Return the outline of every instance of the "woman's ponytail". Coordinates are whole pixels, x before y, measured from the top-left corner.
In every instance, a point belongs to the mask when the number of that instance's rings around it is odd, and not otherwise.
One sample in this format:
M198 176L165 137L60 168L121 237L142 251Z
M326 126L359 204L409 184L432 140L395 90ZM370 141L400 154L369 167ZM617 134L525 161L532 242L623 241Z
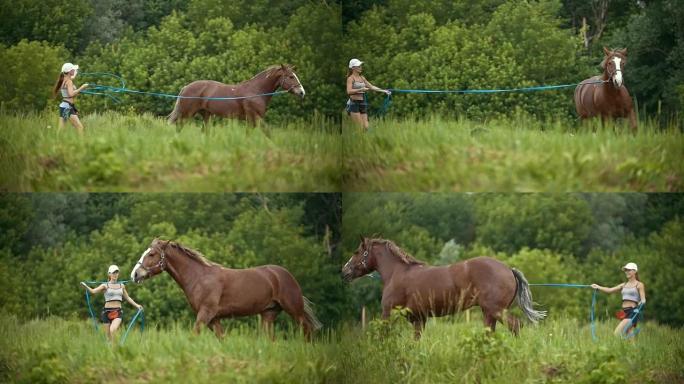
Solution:
M64 73L60 73L59 77L53 89L53 97L57 97L64 80Z

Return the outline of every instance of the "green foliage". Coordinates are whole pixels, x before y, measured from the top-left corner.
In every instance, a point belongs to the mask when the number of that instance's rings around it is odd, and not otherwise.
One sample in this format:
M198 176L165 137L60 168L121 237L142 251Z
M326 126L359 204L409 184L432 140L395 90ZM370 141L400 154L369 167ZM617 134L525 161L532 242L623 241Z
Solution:
M147 115L140 117L110 113L89 115L82 119L86 129L85 137L80 137L70 125L61 131L54 129L58 116L55 112L22 117L3 115L0 119L0 188L12 191L165 191L326 191L339 190L340 178L338 169L340 152L339 138L324 131L330 122L319 118L307 123L278 125L268 136L264 130L248 127L239 122L225 120L212 126L206 134L201 134L199 126L192 124L178 132L164 120Z
M683 187L684 164L680 155L684 141L681 133L675 129L659 132L656 124L644 123L636 137L625 134L626 128L616 123L593 133L589 127L581 128L556 121L545 121L521 116L479 123L472 120L449 120L434 116L419 119L384 119L371 122L371 135L361 134L352 123L343 125L342 145L345 153L341 173L345 191L371 192L376 191L487 192L652 191L680 191Z
M71 50L78 48L85 31L85 26L93 13L93 8L91 2L87 0L47 0L43 1L23 0L3 0L0 4L0 17L3 21L0 27L0 42L10 45L16 44L22 40L27 39L34 41L45 41L53 45L63 45ZM34 65L40 63L40 59L29 62ZM53 67L53 73L59 74L58 67ZM20 67L23 72L30 66Z
M349 36L363 36L365 45L360 47L353 38L344 45L346 55L367 61L371 79L378 85L391 88L426 89L472 89L511 88L547 84L563 84L575 82L585 63L578 55L568 55L568 52L579 52L579 41L565 30L560 29L557 17L558 5L552 1L537 2L508 2L498 7L491 17L481 21L486 24L464 25L457 16L447 23L436 20L459 13L442 13L437 10L431 14L421 13L430 8L422 5L401 7L404 16L395 20L395 8L375 8L365 13L361 19L348 24ZM568 97L561 92L524 94L518 93L491 95L398 95L393 98L392 114L406 116L425 110L451 115L462 115L477 119L509 115L512 110L543 117L564 118L568 116ZM492 5L480 3L486 9ZM407 27L403 27L402 20L406 20ZM457 2L455 8L464 5Z
M483 244L491 247L496 251L511 253L516 252L526 245L532 248L547 249L563 254L582 256L581 250L583 245L583 241L589 233L592 223L592 215L585 201L579 195L540 195L518 194L501 194L493 195L478 195L478 219L480 223L478 237Z
M59 75L61 66L68 56L66 50L60 46L54 46L44 42L22 40L17 44L10 47L0 46L0 63L5 74L1 83L0 92L0 99L6 111L18 111L40 110L46 107L52 96L52 90Z
M79 281L106 280L105 268L111 264L118 264L123 272L120 279L126 279L134 263L154 237L174 240L202 252L208 259L231 268L244 268L268 264L282 265L294 275L306 296L314 303L317 316L327 325L344 317L346 298L331 258L325 256L322 227L339 228L335 223L309 224L309 216L302 207L312 199L304 195L287 199L233 195L196 195L178 194L117 196L114 201L94 195L74 194L37 194L32 196L14 195L1 196L3 204L29 205L31 213L15 219L19 225L27 220L31 223L25 227L19 226L0 255L3 262L0 269L1 285L6 294L0 302L2 310L25 318L42 317L52 314L67 318L86 317L87 313ZM140 285L128 284L128 293L144 306L148 320L153 324L164 325L170 321L191 322L195 316L178 285L165 273ZM80 215L89 216L82 220L66 214L67 210L89 205L95 206L114 205L116 214L112 217L98 215L100 210L80 209ZM27 254L11 254L9 249L28 249ZM93 302L96 310L102 303L102 296L95 296ZM83 221L91 223L91 232L83 231ZM292 323L283 316L282 324ZM30 297L41 297L41 300L26 300ZM271 201L268 206L262 204L267 200Z
M645 313L647 319L660 321L675 325L680 324L684 318L678 309L669 308L670 303L681 299L676 276L681 274L682 254L682 226L679 218L664 207L678 207L683 196L662 194L546 194L480 194L463 196L456 206L452 194L429 194L386 193L382 194L344 194L343 222L344 234L342 241L343 251L339 261L340 266L348 260L359 244L358 235L370 236L374 234L389 239L419 259L435 265L444 265L479 256L491 256L523 272L529 283L565 283L587 285L594 283L611 287L625 280L620 268L628 262L636 262L640 268L640 276L647 288L648 303ZM587 288L533 287L533 300L553 318L568 316L588 322L592 291ZM380 312L382 284L378 277L364 277L350 284L351 314L357 319L361 307L365 306L371 314ZM458 223L449 219L460 216L446 210L450 206L469 213L474 237L467 244L451 240L444 241L435 234ZM599 294L596 317L612 319L620 304L619 297ZM641 224L640 231L633 231L635 223L620 219L640 215L650 218ZM601 239L595 232L602 233L612 239Z
M629 22L616 29L614 33L606 39L604 44L616 47L628 47L628 63L625 70L626 84L638 102L639 110L654 117L664 125L672 121L684 125L684 116L681 112L684 108L684 71L684 27L682 23L684 12L679 1L674 0L650 2L638 12L631 15Z

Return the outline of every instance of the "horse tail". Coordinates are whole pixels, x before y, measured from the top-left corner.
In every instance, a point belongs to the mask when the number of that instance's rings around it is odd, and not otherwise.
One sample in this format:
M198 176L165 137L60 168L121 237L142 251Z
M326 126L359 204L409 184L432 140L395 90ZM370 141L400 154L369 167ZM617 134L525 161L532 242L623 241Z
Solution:
M546 317L547 313L546 311L538 311L533 309L533 305L532 296L529 287L529 285L522 272L514 268L511 268L517 283L516 299L519 306L525 315L532 323L536 323Z
M180 109L180 105L182 98L178 97L175 104L173 111L167 116L169 125L170 124L172 124L176 123L181 116ZM179 92L179 97L181 94L182 96L184 91L187 86L182 88L180 94Z
M322 323L316 317L312 308L313 303L309 299L302 295L304 302L304 310L306 319L309 323L313 331L319 330L322 327Z

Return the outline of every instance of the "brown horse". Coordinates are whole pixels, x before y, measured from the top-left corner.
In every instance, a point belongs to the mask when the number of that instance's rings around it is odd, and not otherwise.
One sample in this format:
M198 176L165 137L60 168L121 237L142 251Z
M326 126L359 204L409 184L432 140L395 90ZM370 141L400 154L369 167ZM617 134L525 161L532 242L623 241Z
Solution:
M173 123L200 113L206 125L211 115L235 118L246 120L255 126L264 116L273 95L267 95L273 93L279 88L304 98L305 91L296 74L293 66L286 64L272 66L254 76L249 80L236 84L226 84L215 81L207 80L195 81L183 87L176 102L175 107L168 118L169 123Z
M502 321L505 311L515 299L528 319L534 323L546 316L545 311L535 311L532 306L532 299L528 284L521 272L507 266L495 259L487 257L478 257L447 266L429 266L415 259L388 239L369 239L362 237L358 248L342 269L342 277L347 282L377 270L383 282L382 304L382 318L388 318L392 309L399 306L410 310L409 320L414 324L416 339L420 338L421 333L428 317L436 317L448 315L478 305L483 312L485 325L495 331L496 321ZM517 336L520 326L519 320L510 313L506 313L506 318L509 329Z
M194 327L195 333L199 333L201 325L205 324L213 329L217 337L221 338L223 333L220 319L260 314L265 331L274 338L273 323L278 314L284 310L302 327L308 340L312 332L321 327L311 308L310 303L302 294L300 286L293 276L284 268L274 265L268 265L245 269L230 269L209 261L198 252L175 242L154 239L136 264L131 274L131 278L134 282L139 283L164 271L168 272L184 292L191 306L197 315Z
M637 131L637 122L631 97L624 83L623 72L627 59L627 49L611 50L603 47L605 56L601 64L603 75L592 77L581 82L575 89L574 98L577 113L581 119L585 119L598 116L604 121L609 118L628 117L633 132Z

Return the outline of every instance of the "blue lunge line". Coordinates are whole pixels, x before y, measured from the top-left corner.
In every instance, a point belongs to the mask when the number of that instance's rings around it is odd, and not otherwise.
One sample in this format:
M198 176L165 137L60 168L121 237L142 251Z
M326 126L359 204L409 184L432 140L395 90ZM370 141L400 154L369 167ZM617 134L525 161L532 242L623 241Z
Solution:
M590 313L590 325L592 337L593 341L597 341L598 339L595 332L595 312L597 293L598 289L594 289L592 295L592 299ZM561 287L584 288L591 287L591 285L578 284L560 283L538 283L536 284L528 284L531 286L540 286L557 287Z
M172 94L135 90L126 88L126 82L122 77L112 73L104 72L82 72L81 76L102 77L113 77L119 80L121 85L119 87L115 87L106 85L90 84L90 90L84 90L80 93L91 95L100 95L112 98L115 102L120 103L119 99L106 92L121 93L127 93L161 97L179 99L194 99L217 100L236 100L252 98L264 96L273 96L289 92L287 91L278 91L247 96L225 97L212 97L190 96L183 96ZM102 92L94 92L96 91L104 91Z
M634 313L630 319L630 320L629 324L624 327L622 331L622 337L626 339L628 339L637 335L640 331L641 327L635 328L633 332L632 333L628 335L627 333L632 326L635 321L641 314L642 310L644 306L644 303L640 303L637 307L634 312Z
M541 86L525 87L501 89L471 89L449 90L412 89L389 89L392 93L421 94L485 94L502 93L525 92L529 92L553 90L574 87L582 83L576 83L572 84L551 85ZM381 108L380 109L379 114L384 114L389 108L391 104L391 95L386 95L385 99ZM603 79L590 82L586 82L583 84L593 84L606 82Z
M143 95L177 99L193 99L216 100L236 100L267 96L272 96L287 93L287 91L278 91L267 93L258 94L246 96L224 97L213 97L191 96L183 96L172 94L153 92L134 90L126 88L108 86L106 85L100 85L94 84L91 88L96 91L99 90L108 91L116 93L127 93Z
M128 327L121 340L120 341L120 345L123 345L125 341L127 336L134 324L139 315L141 320L140 324L141 334L144 330L144 314L142 309L138 309L137 313L135 315L130 322Z
M125 341L128 334L135 323L137 318L140 316L140 321L141 333L144 329L144 314L142 309L138 309L137 313L134 316L130 322L125 333L120 341L120 345L123 345ZM96 333L98 333L97 321L95 317L93 309L91 304L89 291L87 288L85 292L86 301L91 319L92 319L94 327ZM98 284L107 283L107 281L84 281L84 283L89 284ZM125 284L129 282L127 279L122 281L118 281L115 283L121 284Z

